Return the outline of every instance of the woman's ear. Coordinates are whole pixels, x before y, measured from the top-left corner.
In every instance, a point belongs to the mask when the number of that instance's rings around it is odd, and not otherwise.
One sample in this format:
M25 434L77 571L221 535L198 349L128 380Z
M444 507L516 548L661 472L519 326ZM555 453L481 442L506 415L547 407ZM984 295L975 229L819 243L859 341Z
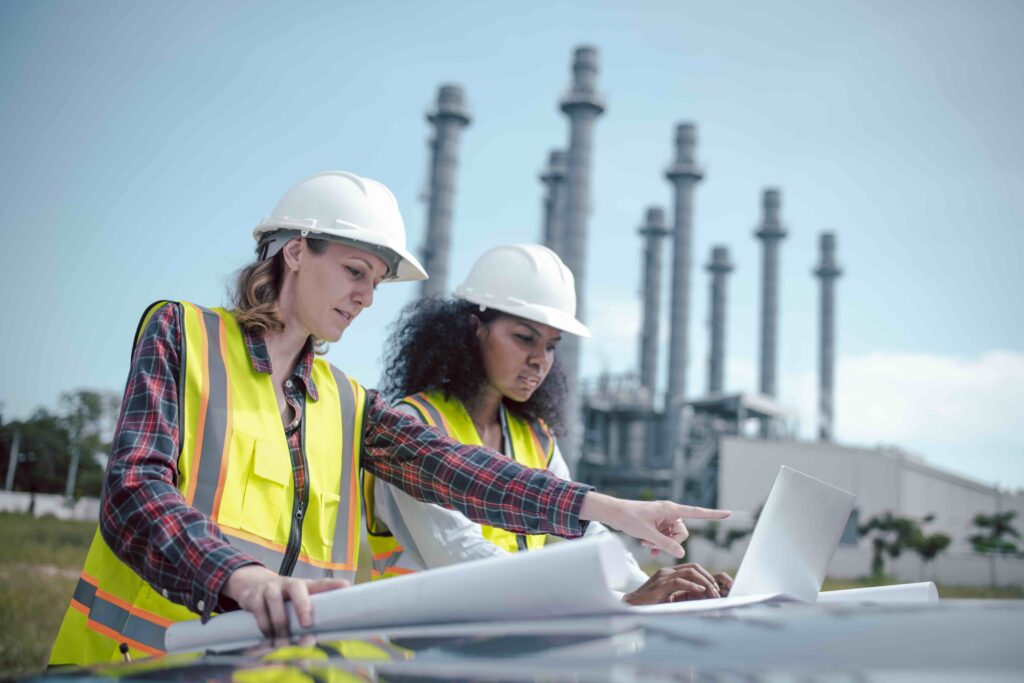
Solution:
M286 269L293 272L297 272L305 250L304 238L295 238L286 243L282 250L284 260Z
M484 324L476 315L471 314L470 319L471 327L478 341L481 342L489 330L488 325Z

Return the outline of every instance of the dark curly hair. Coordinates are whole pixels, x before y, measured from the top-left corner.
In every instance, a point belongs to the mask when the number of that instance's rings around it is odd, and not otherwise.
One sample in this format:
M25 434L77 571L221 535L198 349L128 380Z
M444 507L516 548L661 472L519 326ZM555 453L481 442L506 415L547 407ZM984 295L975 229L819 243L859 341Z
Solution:
M407 305L390 328L391 332L385 346L384 371L380 391L392 401L427 390L440 390L447 396L470 404L488 380L471 316L475 316L485 324L509 314L492 309L481 310L478 305L459 299L424 298ZM528 400L520 403L506 398L502 402L510 412L528 420L542 419L555 434L562 433L564 426L562 407L566 401L567 385L555 354L555 361L545 379Z

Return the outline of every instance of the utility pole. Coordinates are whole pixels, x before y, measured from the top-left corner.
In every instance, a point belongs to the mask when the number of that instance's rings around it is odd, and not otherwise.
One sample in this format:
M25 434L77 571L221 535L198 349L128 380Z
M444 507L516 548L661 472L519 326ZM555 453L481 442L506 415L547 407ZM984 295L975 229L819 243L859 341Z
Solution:
M18 461L20 441L20 428L16 428L13 435L11 449L9 459L9 466L6 477L5 486L5 491L12 491L13 489L15 471Z

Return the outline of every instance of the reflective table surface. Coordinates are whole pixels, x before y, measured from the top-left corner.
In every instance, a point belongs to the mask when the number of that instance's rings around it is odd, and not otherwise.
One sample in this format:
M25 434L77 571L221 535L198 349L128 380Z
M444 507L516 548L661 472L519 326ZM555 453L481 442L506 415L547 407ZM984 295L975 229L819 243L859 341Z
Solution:
M184 654L76 671L49 671L45 680L195 681L624 681L1024 681L1024 601L945 601L931 604L886 606L765 604L700 614L572 618L481 624L432 624L379 630L323 633L284 643L262 643L247 649Z

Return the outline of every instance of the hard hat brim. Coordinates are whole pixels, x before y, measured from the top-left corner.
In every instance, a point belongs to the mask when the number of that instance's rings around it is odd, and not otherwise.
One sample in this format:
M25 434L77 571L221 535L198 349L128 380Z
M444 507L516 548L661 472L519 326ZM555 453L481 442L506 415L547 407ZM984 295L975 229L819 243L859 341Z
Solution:
M418 260L404 247L392 244L383 236L375 232L354 227L328 231L315 228L296 229L292 226L282 226L279 221L264 219L253 231L253 235L259 245L265 234L277 232L287 232L286 238L270 251L262 254L262 258L270 258L290 239L303 236L332 241L360 248L364 248L371 253L382 251L386 252L385 260L389 265L394 264L384 282L397 282L426 280L429 276Z
M587 339L592 338L592 334L587 327L573 316L553 307L522 303L507 300L503 301L494 300L489 297L479 296L465 291L463 287L459 285L454 292L455 297L476 304L528 320L551 326L559 330Z

